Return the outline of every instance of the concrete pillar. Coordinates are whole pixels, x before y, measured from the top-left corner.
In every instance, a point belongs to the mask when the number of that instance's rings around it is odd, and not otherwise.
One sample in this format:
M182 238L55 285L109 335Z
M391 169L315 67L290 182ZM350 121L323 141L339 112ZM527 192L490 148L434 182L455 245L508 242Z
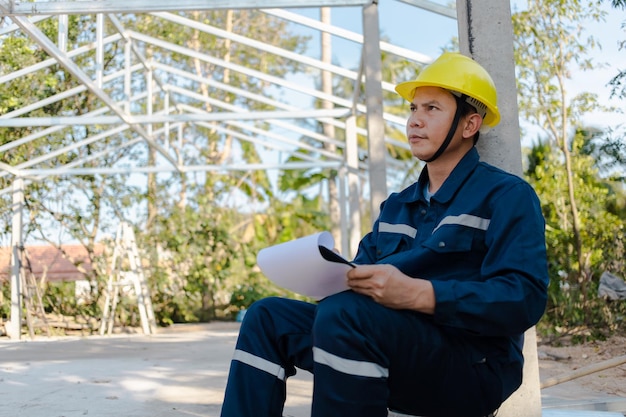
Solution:
M498 126L482 136L477 146L483 160L515 174L522 176L522 162L513 48L513 33L511 13L509 0L457 0L457 18L459 29L460 51L481 63L493 77L498 93L498 105L503 119ZM526 331L524 348L525 366L522 386L504 403L498 413L498 417L540 417L542 413L536 336L535 327Z
M386 147L384 139L382 72L378 5L375 1L363 7L363 23L364 43L363 47L365 84L365 92L367 111L368 148L369 162L369 171L371 220L377 219L380 203L387 198L386 171Z
M522 172L521 146L514 57L513 52L513 33L511 13L509 0L457 0L457 20L459 28L460 52L473 58L486 68L494 80L498 93L498 105L502 118L500 124L482 137L477 145L483 160L498 166L508 171L521 176Z
M525 340L523 352L525 360L523 374L523 381L521 387L504 402L497 413L498 417L542 417L542 409L538 358L537 349L536 329L534 327L526 331L525 336Z

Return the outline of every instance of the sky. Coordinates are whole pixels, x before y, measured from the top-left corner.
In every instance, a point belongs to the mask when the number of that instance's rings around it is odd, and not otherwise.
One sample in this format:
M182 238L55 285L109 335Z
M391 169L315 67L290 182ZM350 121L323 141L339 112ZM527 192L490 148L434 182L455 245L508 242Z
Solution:
M590 56L597 62L606 64L605 68L597 68L588 72L579 72L573 75L573 78L569 85L569 90L573 93L587 91L597 93L601 102L620 107L625 107L625 101L616 98L610 99L610 88L606 84L621 71L626 71L626 49L619 50L619 42L626 42L626 29L621 28L626 22L626 11L613 9L608 6L604 7L608 12L605 23L594 23L589 25L588 32L599 40L601 48L591 51ZM590 123L608 124L621 123L626 124L626 115L619 116L607 114L594 113L585 119Z
M380 28L381 36L387 38L391 43L435 58L458 32L456 20L417 8L396 0L379 1ZM589 55L597 64L604 63L604 67L585 72L574 72L567 84L567 90L570 97L582 92L595 92L602 104L624 107L624 100L610 99L610 88L606 85L621 70L626 70L626 49L620 51L618 42L626 40L626 30L621 27L626 21L626 11L612 8L609 0L604 0L603 9L608 13L603 23L593 23L588 26L587 35L593 35L599 42L602 47L591 51ZM334 7L331 12L331 24L362 34L362 27L360 7ZM360 56L360 48L348 41L333 38L334 60L342 65L354 68ZM585 116L585 123L599 127L606 126L626 125L626 114L621 114L596 112ZM315 19L319 19L319 11L315 9L294 9L293 11ZM527 1L512 0L512 11L523 10ZM312 41L312 49L316 48L317 43ZM445 4L446 0L437 2Z
M395 45L434 57L440 53L442 47L448 43L457 32L457 21L395 0L385 0L379 2L379 20L381 37ZM333 7L331 11L331 24L358 33L362 33L362 16L361 7ZM333 37L334 60L344 66L351 67L353 63L357 63L360 56L360 48L352 42ZM315 19L319 19L319 9L291 9L290 11ZM317 52L317 43L312 42L310 53L314 56ZM311 29L310 34L314 35L316 33ZM411 29L417 25L418 29Z

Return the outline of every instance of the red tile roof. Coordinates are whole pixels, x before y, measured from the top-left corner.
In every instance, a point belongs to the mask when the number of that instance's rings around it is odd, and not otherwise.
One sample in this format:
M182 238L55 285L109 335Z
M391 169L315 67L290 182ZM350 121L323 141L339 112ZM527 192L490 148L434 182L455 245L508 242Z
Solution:
M62 251L51 245L38 245L36 246L27 246L26 249L32 270L35 276L39 279L45 274L47 281L72 281L85 279L85 273L80 271L92 272L92 266L87 251L83 245L62 245L62 249L68 255L64 255ZM11 272L10 268L12 247L2 247L0 250L0 281L9 279ZM104 250L103 245L96 245L95 250L96 254L102 254ZM76 267L75 263L80 264L81 270Z

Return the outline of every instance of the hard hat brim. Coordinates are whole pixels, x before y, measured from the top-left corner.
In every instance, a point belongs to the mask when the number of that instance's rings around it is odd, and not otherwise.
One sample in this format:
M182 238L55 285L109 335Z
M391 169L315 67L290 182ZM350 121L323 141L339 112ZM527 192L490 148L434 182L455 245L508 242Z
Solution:
M498 124L500 120L500 114L498 109L490 105L487 101L482 99L474 94L470 94L470 92L462 91L444 83L438 83L431 81L426 82L426 81L413 80L413 81L402 82L395 87L396 92L407 101L412 102L415 94L415 90L419 87L423 87L427 86L443 88L443 89L457 91L461 93L469 95L480 101L482 103L487 107L487 113L483 119L483 123L491 127L492 127Z

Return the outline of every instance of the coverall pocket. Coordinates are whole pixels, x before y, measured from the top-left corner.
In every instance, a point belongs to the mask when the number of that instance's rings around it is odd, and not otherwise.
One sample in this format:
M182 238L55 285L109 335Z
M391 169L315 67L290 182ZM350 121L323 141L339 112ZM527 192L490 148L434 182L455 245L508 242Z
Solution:
M495 411L498 409L503 401L502 389L501 372L500 365L491 360L485 358L475 362L474 367L482 393L483 414L486 415Z
M472 250L476 233L474 229L456 226L444 226L439 229L423 243L424 246L438 253L464 252Z
M410 249L413 239L402 234L394 233L381 233L378 238L377 247L377 259L380 260L388 256L402 252Z

